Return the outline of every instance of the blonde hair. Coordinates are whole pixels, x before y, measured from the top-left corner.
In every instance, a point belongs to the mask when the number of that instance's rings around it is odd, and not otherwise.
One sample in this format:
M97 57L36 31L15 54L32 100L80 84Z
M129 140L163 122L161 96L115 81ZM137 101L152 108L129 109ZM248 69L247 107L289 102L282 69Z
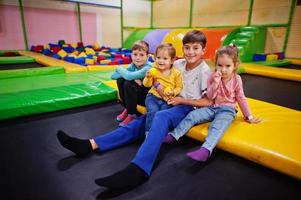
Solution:
M237 72L239 61L240 63L239 58L239 51L237 47L238 46L232 45L228 45L226 46L225 46L221 48L220 48L216 51L215 58L215 65L217 65L217 61L220 56L224 55L228 55L232 60L235 66L235 69Z
M165 44L160 44L160 45L156 47L155 54L155 58L159 50L166 50L168 51L168 55L170 56L172 60L175 59L176 55L176 51L172 44L168 43L163 43Z
M149 54L149 44L146 42L142 40L139 40L135 42L132 47L132 51L137 50L141 50L146 52L146 54Z

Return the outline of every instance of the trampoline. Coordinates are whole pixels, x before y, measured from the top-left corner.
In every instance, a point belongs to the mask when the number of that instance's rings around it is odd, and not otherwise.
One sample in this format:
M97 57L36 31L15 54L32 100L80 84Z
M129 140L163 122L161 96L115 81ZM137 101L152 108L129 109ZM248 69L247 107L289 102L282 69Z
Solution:
M295 179L241 158L217 149L209 161L205 166L187 159L184 153L198 147L200 143L187 137L181 140L179 144L162 146L153 174L148 182L132 190L126 191L107 190L96 185L93 179L111 174L125 167L131 160L135 154L141 142L139 141L112 151L101 154L96 153L82 159L75 158L71 153L60 146L55 136L57 129L63 129L77 137L88 138L114 129L119 125L114 120L117 114L123 110L121 106L112 101L105 103L49 113L3 121L0 122L0 154L1 194L8 199L88 199L173 199L177 200L186 199L286 199L301 199L301 182ZM242 75L246 96L277 104L290 107L297 110L301 110L299 103L301 94L297 91L301 83L289 81L249 75Z
M35 63L23 63L17 64L19 63L9 64L0 64L0 70L8 70L23 69L35 68L44 67L44 65L34 62Z

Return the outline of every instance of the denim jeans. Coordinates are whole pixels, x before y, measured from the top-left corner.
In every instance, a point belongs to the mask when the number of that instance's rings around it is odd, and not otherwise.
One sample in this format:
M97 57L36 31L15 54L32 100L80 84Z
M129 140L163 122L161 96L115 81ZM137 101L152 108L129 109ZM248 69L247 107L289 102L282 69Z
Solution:
M157 112L151 125L148 136L144 141L140 147L137 153L132 161L134 163L142 169L149 175L151 174L152 168L160 149L162 142L169 131L173 130L185 117L189 112L193 110L193 107L188 105L177 105L169 109ZM95 141L99 147L99 151L102 152L118 148L119 147L145 137L145 126L146 116L142 115L131 122L127 125L114 130L110 132L105 133L94 138Z
M227 129L234 119L236 115L236 110L229 106L219 106L217 107L204 107L191 111L179 124L171 133L172 136L178 140L181 137L187 133L190 128L197 124L208 122L212 121L209 127L208 134L202 146L203 147L209 150L211 155L214 148L218 142L222 137Z
M146 97L145 104L147 109L146 118L146 126L145 130L148 131L149 131L150 127L156 112L158 111L167 109L171 107L171 106L167 104L167 102L162 99L159 98L152 94L148 94Z

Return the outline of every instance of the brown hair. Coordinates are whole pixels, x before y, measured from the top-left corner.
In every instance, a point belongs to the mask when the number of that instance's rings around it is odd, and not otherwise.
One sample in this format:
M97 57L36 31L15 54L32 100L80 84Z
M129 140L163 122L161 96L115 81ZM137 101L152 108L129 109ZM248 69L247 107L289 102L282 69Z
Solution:
M182 41L183 45L187 44L188 43L200 43L203 48L205 48L206 47L207 39L205 35L202 31L197 30L193 30L188 32L187 32L183 38Z
M169 55L171 58L172 59L174 59L176 56L176 51L172 44L168 43L163 43L165 44L160 44L160 45L156 47L155 54L155 58L159 50L167 50Z
M146 42L142 40L139 40L135 42L132 47L132 51L137 50L142 50L146 52L148 55L149 53L149 44Z
M225 46L221 48L220 48L216 51L215 60L215 65L217 64L217 60L220 56L224 55L224 54L229 56L233 61L234 65L235 63L236 69L237 70L238 66L237 68L239 61L239 51L237 47L238 46L232 45L228 45L226 46Z

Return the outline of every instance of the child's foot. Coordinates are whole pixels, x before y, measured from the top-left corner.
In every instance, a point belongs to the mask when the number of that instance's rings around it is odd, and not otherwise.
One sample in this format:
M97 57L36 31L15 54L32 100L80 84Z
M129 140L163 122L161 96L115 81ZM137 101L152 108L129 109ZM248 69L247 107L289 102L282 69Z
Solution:
M116 120L120 122L124 121L128 115L128 113L127 109L124 109L123 112L116 117Z
M194 160L202 162L205 162L208 158L210 154L209 150L203 147L201 147L201 148L195 151L187 153L186 155Z
M164 139L163 142L163 143L170 144L174 143L176 140L169 132Z
M132 163L130 163L127 167L120 171L115 173L115 174L105 177L96 179L95 182L97 185L109 188L119 188L119 189L123 188L134 187L139 185L142 184L148 180L149 176L139 167Z
M92 152L92 148L91 144L89 140L84 140L68 136L64 131L60 130L59 130L57 134L57 137L62 146L73 152L77 155L80 156L84 156L91 152Z
M129 123L135 119L135 115L132 115L130 114L118 125L122 127L127 125Z

